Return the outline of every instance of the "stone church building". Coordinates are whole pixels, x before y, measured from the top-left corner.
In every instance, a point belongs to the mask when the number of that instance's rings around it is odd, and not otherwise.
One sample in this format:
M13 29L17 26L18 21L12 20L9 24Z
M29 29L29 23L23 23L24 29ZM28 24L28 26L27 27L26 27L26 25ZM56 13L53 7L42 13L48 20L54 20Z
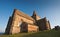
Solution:
M50 30L51 29L49 21L47 21L46 17L42 18L41 18L37 15L35 11L33 11L33 15L32 16L28 16L28 15L16 9L15 8L11 17L10 15L8 22L5 32L7 34L14 34L24 32L36 32L46 30Z

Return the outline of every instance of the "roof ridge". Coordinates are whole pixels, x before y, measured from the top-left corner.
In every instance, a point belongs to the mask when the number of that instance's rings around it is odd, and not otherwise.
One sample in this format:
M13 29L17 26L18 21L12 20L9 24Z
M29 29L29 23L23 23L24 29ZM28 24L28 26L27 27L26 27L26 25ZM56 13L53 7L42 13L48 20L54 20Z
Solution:
M23 12L16 9L14 9L14 10L19 12L15 12L18 14L22 16L31 20L34 20L32 17L24 13Z

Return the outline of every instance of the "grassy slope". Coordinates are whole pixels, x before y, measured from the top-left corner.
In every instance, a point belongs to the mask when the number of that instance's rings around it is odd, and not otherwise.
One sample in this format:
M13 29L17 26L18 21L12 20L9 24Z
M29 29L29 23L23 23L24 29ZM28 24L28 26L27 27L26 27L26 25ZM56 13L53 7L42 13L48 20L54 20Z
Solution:
M60 37L60 31L56 31L53 30L49 31L45 31L34 33L23 33L11 35L0 35L0 37Z

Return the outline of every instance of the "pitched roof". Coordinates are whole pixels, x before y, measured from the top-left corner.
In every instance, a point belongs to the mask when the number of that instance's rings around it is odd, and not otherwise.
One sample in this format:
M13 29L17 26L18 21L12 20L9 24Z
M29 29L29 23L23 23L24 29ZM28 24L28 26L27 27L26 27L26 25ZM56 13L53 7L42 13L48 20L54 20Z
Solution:
M14 9L16 14L17 14L30 20L34 20L33 21L35 20L30 16L24 13L23 12L16 9Z

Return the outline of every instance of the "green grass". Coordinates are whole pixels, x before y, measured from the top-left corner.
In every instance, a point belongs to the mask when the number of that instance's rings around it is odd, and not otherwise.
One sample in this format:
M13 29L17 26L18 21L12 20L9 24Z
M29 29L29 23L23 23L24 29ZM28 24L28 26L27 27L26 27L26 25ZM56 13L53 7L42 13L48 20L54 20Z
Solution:
M42 31L35 33L23 33L11 35L0 35L0 37L60 37L60 31L51 30L49 31Z

